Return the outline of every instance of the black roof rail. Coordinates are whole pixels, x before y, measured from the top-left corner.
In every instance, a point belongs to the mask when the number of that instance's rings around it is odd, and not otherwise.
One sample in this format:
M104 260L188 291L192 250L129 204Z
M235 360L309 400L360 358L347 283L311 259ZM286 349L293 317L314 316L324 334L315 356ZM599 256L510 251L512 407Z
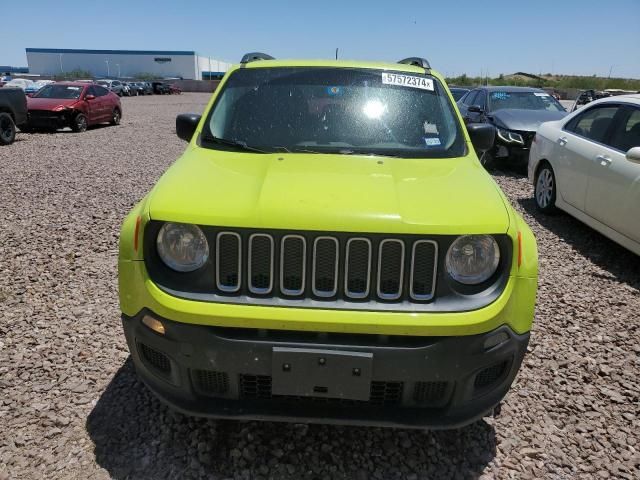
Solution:
M426 70L430 70L431 68L429 63L427 59L419 57L410 57L399 61L399 62L396 63L403 64L404 64L416 66L424 68Z
M243 64L249 63L254 61L263 60L272 60L275 58L267 54L259 52L250 52L252 53L248 53L243 56L240 63Z

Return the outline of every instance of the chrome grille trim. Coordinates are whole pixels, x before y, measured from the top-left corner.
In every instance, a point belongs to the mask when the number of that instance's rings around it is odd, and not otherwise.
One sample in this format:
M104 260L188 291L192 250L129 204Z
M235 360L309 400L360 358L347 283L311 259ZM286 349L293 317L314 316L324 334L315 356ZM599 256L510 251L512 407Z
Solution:
M422 301L430 300L434 297L435 293L437 273L438 257L439 252L438 249L438 243L432 240L418 240L414 242L412 249L410 280L410 297L415 300ZM414 286L414 275L416 263L415 260L415 254L417 246L424 243L432 244L434 247L434 256L433 261L434 265L433 270L431 284L431 293L428 295L423 295L415 294L413 286Z
M380 242L378 250L377 275L377 294L380 299L387 300L398 300L402 295L404 275L405 251L405 245L403 241L396 239L386 239ZM398 243L401 247L401 255L400 270L398 291L393 294L384 293L381 289L381 279L382 257L385 243Z
M248 288L251 293L258 294L269 294L273 290L274 278L274 241L271 235L260 233L255 233L250 235L248 243L248 254L247 261L248 267L247 278ZM252 283L253 279L252 274L252 267L253 259L252 254L253 242L255 238L266 238L270 241L269 270L269 286L266 288L255 287Z
M357 299L365 298L370 294L371 274L372 248L372 244L369 239L362 237L353 237L348 240L346 245L345 262L345 274L344 291L346 296L350 298ZM366 241L368 248L367 273L366 278L366 287L365 292L351 292L349 289L349 256L351 243L355 241Z
M234 293L239 291L242 283L242 246L241 237L237 232L223 231L218 233L216 240L216 262L215 269L216 285L219 290L226 293ZM238 269L238 280L235 286L224 285L220 280L220 244L221 238L228 235L235 237L238 243L238 257L237 261Z
M312 291L314 295L324 298L329 298L335 296L337 292L338 286L339 253L339 243L337 238L328 236L319 236L314 239L313 246L312 269ZM328 240L333 242L335 246L334 280L333 290L329 291L321 291L316 288L316 275L317 253L317 248L318 242L324 240Z
M306 240L302 235L289 234L282 237L281 241L280 256L280 291L284 294L290 296L298 296L304 294L306 283L307 245ZM302 275L301 288L298 290L285 289L284 278L284 261L286 249L285 248L285 244L286 240L292 238L302 240L303 251L302 258Z

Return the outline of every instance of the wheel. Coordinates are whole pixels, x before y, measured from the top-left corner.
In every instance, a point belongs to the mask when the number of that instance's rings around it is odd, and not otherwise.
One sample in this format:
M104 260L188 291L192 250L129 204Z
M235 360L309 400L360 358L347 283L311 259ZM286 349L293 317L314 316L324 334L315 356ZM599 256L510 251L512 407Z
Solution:
M0 145L7 145L11 144L15 141L16 131L16 127L14 122L12 118L8 113L2 112L0 115Z
M115 126L120 124L121 117L121 113L119 109L115 107L112 113L112 117L110 121L110 124Z
M495 165L495 158L493 154L492 150L483 151L479 158L479 160L482 166L487 170L491 170Z
M88 125L86 115L79 113L75 115L72 121L71 127L74 132L80 133L86 131Z
M556 199L556 185L555 176L552 168L548 163L544 163L539 169L535 177L534 196L537 209L544 213L553 213L556 209L555 205Z

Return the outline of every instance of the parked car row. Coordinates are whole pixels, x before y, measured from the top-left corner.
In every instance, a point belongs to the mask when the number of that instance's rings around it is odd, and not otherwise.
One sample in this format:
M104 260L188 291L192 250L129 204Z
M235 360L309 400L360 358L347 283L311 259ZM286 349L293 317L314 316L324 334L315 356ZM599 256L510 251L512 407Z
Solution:
M159 81L149 82L138 81L134 82L125 82L120 80L108 79L104 79L94 80L86 79L84 80L76 80L77 82L88 83L95 83L104 87L119 96L132 96L158 94L180 94L182 91L178 86ZM52 80L43 80L35 81L20 78L18 79L13 79L5 83L3 87L14 88L20 88L28 95L35 93L45 86L56 82Z
M0 93L0 145L7 145L15 141L16 127L25 132L40 130L53 131L67 127L76 132L83 132L90 126L103 123L118 125L122 117L122 106L118 95L101 85L87 82L56 82L45 85L35 93L28 96L19 88L1 88Z

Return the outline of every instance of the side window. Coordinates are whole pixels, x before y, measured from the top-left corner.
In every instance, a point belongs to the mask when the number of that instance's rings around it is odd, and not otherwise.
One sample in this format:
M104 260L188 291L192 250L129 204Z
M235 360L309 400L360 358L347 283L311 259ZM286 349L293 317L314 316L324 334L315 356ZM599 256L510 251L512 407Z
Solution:
M95 92L94 94L97 97L103 96L108 94L109 92L107 89L101 86L96 86L98 85L91 87L93 88Z
M620 107L616 105L614 106L600 106L592 108L574 118L565 126L565 130L599 143L606 143L606 138L609 128L612 124L614 118Z
M627 110L623 116L622 121L617 124L613 133L612 138L610 143L612 147L617 149L623 152L627 152L631 148L640 146L640 108L629 107L624 109Z
M94 86L88 86L85 93L85 97L89 95L92 95L97 97L98 95Z
M484 109L486 109L486 92L483 90L479 90L477 95L474 101L474 105L478 105Z
M119 86L120 84L120 82L118 81L113 81L112 84L112 86Z
M473 91L469 92L465 98L464 104L468 106L470 106L474 105L474 101L476 96L477 96L478 91L476 90L471 90Z

